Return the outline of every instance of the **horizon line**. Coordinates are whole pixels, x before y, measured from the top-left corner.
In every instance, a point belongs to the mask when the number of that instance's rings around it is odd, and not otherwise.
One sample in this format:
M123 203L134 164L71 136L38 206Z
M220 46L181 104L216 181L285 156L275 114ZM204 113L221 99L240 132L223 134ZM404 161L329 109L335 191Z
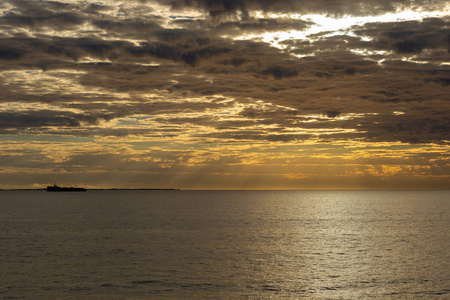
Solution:
M206 188L201 189L193 188L182 189L180 188L84 188L87 190L110 190L114 191L127 190L146 190L185 191L450 191L450 188L409 188L344 188L340 189L338 188L313 188L291 189L250 189L228 188L220 188L216 189ZM0 191L46 191L46 188L0 188Z

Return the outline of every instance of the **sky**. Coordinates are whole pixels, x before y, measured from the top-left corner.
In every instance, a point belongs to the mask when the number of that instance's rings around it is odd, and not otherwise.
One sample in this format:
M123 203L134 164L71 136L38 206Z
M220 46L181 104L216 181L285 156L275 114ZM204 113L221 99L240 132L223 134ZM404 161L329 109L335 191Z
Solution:
M42 188L53 183L92 188L264 189L448 189L450 185L449 147L450 135L450 4L443 0L173 0L81 1L70 0L40 1L2 0L0 6L0 188Z

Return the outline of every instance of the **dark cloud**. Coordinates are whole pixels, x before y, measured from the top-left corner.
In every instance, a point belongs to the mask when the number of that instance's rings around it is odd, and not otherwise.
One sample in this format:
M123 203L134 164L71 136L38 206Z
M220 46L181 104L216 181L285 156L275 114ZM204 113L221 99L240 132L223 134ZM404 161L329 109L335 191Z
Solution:
M384 50L393 50L400 54L419 54L425 49L435 50L436 49L445 49L450 52L450 47L449 40L450 32L448 28L450 21L448 18L428 18L421 21L390 22L381 24L377 23L372 23L356 28L354 32L359 35L374 37L374 41L371 46L375 49Z
M23 56L24 52L17 49L0 49L0 59L5 60L15 60L19 59Z
M268 74L272 75L274 79L279 79L293 77L298 75L298 72L294 69L285 68L278 66L272 66L261 72L261 74L265 74L264 75Z
M22 1L7 1L15 7L13 9L6 12L0 20L0 26L13 28L22 27L26 27L34 29L38 29L41 27L47 27L55 30L62 30L72 28L77 25L83 24L86 20L84 16L76 11L77 6L75 6L58 2L44 1Z
M49 11L41 10L33 12L33 15L23 15L17 14L13 12L8 13L2 18L2 22L0 24L4 25L7 24L10 26L24 26L34 28L40 26L46 26L51 27L54 29L62 29L65 27L73 27L71 26L82 24L85 20L75 13L61 13L55 14Z
M407 143L421 143L436 142L442 140L448 140L450 136L448 129L450 125L450 118L443 113L442 118L434 118L431 120L427 117L416 113L399 116L387 115L367 118L360 126L362 130L368 130L368 132L365 136L368 140L375 141L399 141ZM376 126L374 126L373 122L376 122ZM389 131L389 135L385 134Z
M90 23L100 29L106 30L110 33L112 37L120 37L125 34L138 37L146 34L150 34L155 31L164 29L155 21L146 20L138 19L123 19L119 21L112 19L95 19Z
M10 113L8 112L0 113L0 129L9 128L24 128L22 127L30 128L37 127L35 128L50 126L65 126L76 127L81 125L81 121L92 124L96 122L94 118L87 116L83 115L79 115L68 112L61 112L43 110L39 111L19 113Z
M178 10L188 7L203 9L214 17L239 13L246 17L248 16L250 10L261 10L265 12L277 12L290 13L294 12L303 13L324 13L337 15L350 14L360 15L371 14L378 14L384 12L393 12L398 6L403 5L407 6L412 5L421 5L430 2L422 1L403 0L393 1L384 0L380 1L358 0L360 1L344 0L337 1L333 0L276 0L185 0L179 1L159 0L160 3L171 5L173 9Z
M214 27L214 31L216 34L239 35L245 32L248 34L257 33L272 32L277 31L298 30L302 30L312 25L312 22L309 22L301 20L295 20L287 18L279 20L280 19L266 18L248 18L244 20L234 21L225 21Z

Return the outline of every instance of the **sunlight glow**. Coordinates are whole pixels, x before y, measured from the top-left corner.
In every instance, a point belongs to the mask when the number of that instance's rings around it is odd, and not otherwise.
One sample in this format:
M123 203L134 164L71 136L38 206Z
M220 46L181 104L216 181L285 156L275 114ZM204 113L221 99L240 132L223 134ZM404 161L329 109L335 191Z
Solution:
M250 40L254 39L261 40L272 45L272 46L283 50L288 47L281 43L286 40L303 40L316 41L322 38L345 34L347 35L356 36L352 31L355 26L359 26L372 22L380 23L410 21L413 20L419 21L426 18L443 17L450 14L450 6L448 6L443 11L429 11L399 10L394 13L388 13L383 15L359 17L355 16L344 16L340 18L334 18L329 16L317 14L302 15L298 14L272 14L268 16L275 19L280 18L287 18L300 20L314 23L315 24L304 30L296 30L273 32L268 32L261 34L253 34L234 38L237 40ZM369 37L361 36L360 39L364 41L371 41ZM263 15L262 12L256 15ZM300 54L295 56L302 57Z
M388 55L392 52L388 51L379 51L363 49L352 49L348 51L361 56L374 56L378 55L383 56Z
M350 113L346 114L342 114L336 117L329 117L326 115L298 115L295 117L302 119L297 121L298 123L302 123L323 122L332 122L350 120L358 118L364 118L365 116L372 115L378 115L378 113Z

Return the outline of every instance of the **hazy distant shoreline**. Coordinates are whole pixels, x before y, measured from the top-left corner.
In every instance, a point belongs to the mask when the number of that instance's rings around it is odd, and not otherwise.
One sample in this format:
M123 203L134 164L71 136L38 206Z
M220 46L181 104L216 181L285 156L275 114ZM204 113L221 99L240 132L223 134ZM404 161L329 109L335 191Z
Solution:
M333 191L340 191L344 192L353 191L368 191L366 192L375 191L390 191L394 192L409 191L448 191L448 189L306 189L290 190L292 189L284 190L261 190L257 189L253 190L227 189L222 190L220 189L217 190L213 189L188 189L185 191L322 191L326 192ZM86 188L86 190L91 191L123 191L127 190L136 191L142 190L143 191L153 190L172 191L180 191L183 189L175 188ZM45 188L38 188L34 189L0 189L0 191L42 191L47 189Z
M181 189L173 188L104 188L106 189L98 188L94 188L90 189L85 189L90 191L95 190L179 190ZM46 188L40 188L36 189L0 189L0 191L39 191L46 190Z

